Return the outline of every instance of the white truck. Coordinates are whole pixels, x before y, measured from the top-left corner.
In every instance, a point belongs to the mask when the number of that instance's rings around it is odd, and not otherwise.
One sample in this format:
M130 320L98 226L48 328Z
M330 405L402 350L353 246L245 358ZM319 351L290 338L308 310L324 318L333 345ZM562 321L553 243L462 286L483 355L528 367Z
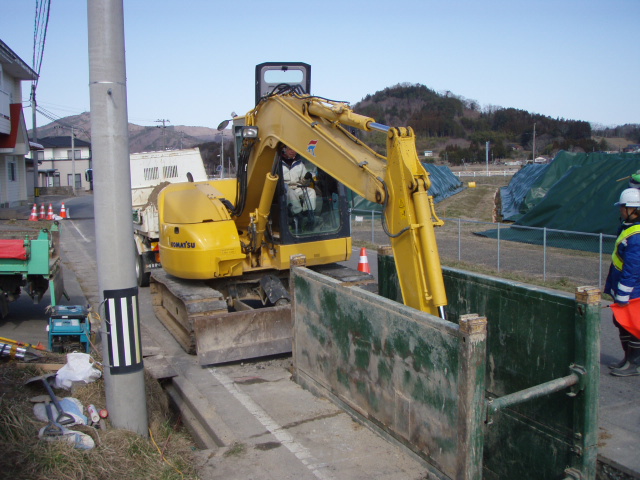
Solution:
M158 242L159 238L159 229L157 205L157 197L160 190L170 183L190 181L207 181L207 176L200 152L198 148L190 149L136 153L130 155L130 167L132 187L132 206L136 261L136 276L138 286L145 287L149 285L151 269L160 267L159 250Z

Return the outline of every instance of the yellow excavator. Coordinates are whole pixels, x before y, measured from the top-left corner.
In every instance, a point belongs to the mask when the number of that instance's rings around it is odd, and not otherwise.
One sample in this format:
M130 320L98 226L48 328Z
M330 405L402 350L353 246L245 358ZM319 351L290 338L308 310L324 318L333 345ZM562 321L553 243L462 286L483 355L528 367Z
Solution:
M447 301L433 226L443 225L435 213L433 199L429 194L430 176L418 159L413 129L390 127L376 123L374 119L354 113L348 104L309 94L310 66L305 63L262 63L256 67L256 107L244 116L233 118L236 178L170 184L158 195L161 270L151 274L155 312L188 352L197 353L201 364L221 363L291 351L291 323L287 274L294 259L304 258L305 265L344 281L369 285L372 277L335 264L350 259L352 248L346 187L368 200L383 205L383 226L390 239L405 304L444 318ZM387 133L387 156L379 155L356 136L354 129ZM294 180L291 158L285 158L286 148L294 150L294 160L305 175Z

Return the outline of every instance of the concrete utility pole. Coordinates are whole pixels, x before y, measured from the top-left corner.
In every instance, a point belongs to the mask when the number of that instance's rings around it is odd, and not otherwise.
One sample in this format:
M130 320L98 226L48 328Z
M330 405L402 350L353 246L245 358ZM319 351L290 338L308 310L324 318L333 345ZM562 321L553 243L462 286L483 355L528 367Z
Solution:
M533 136L532 155L532 159L534 162L535 164L536 152L535 154L536 148L536 124L534 121L533 132Z
M38 138L36 118L37 105L36 102L36 87L35 83L32 83L31 96L32 118L32 128L33 132L32 137L34 143L38 143ZM36 151L32 151L31 154L33 161L34 175L33 179L34 183L34 203L36 202L39 196L38 179L39 181L38 168L38 162L37 155Z
M71 127L71 145L72 167L72 188L73 196L77 195L76 194L75 181L75 136L74 127Z
M127 429L144 436L148 436L148 425L138 307L138 289L136 285L133 240L133 226L131 220L131 183L129 161L123 5L123 0L87 0L88 22L92 147L94 158L94 202L97 260L99 287L103 295L102 336L106 399L110 419L115 427Z
M489 153L490 141L486 141L485 147L486 153L486 172L488 176L489 168Z

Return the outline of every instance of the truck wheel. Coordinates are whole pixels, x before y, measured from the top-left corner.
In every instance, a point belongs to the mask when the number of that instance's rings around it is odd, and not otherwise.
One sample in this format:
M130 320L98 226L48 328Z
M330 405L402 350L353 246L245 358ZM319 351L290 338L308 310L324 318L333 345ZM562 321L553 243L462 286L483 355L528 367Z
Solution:
M146 271L143 257L137 254L136 250L136 275L137 285L140 287L148 287L150 283L150 272Z

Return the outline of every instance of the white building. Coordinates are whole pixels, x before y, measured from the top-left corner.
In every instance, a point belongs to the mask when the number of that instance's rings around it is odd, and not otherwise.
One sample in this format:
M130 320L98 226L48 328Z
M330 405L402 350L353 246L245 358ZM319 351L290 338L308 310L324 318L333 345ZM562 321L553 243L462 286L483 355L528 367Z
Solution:
M76 193L82 190L90 190L91 187L84 174L87 169L91 168L91 144L78 138L73 138L73 148L71 136L56 136L39 139L38 143L44 148L35 152L39 166L39 185L43 187L57 187L61 186L74 187L73 178L75 173L75 189ZM74 152L72 156L72 147Z
M37 74L0 39L0 207L12 207L26 204L33 192L33 169L30 161L28 169L25 157L29 152L30 146L22 106L22 82L37 80Z

